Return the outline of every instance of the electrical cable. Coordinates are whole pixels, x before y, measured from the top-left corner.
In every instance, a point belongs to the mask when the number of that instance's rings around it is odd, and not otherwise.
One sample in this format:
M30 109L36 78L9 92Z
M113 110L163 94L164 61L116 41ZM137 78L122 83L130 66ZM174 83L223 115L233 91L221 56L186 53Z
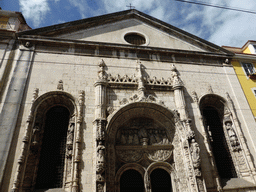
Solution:
M242 12L254 14L256 14L256 12L254 11L247 10L236 8L222 6L220 5L210 4L203 2L199 1L195 2L186 0L174 0L176 1L189 3L194 4L206 6L218 8L230 10Z

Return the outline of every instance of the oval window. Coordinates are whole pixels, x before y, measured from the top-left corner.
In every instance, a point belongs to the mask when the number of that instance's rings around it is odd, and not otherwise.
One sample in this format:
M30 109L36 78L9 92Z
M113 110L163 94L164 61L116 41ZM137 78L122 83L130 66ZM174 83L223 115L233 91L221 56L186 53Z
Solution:
M146 43L146 40L144 36L140 34L136 33L129 33L124 36L125 41L131 44L136 45L142 45Z

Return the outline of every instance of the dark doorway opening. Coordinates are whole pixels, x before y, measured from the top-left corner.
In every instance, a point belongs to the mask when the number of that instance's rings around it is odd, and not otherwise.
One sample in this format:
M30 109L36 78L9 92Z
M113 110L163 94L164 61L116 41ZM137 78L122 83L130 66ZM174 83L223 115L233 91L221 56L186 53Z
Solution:
M212 107L205 107L203 110L203 115L206 121L206 126L208 130L209 135L213 152L215 159L216 165L220 176L222 180L224 180L232 178L237 177L235 169L230 153L226 140L223 129L223 125L216 109Z
M38 168L36 183L35 187L36 189L55 188L61 188L63 184L63 178L65 158L66 141L68 124L69 122L69 111L65 107L57 106L52 108L47 112L46 116L46 120L44 130L43 139Z
M168 172L162 169L158 169L160 168L153 170L151 174L150 173L151 186L152 192L172 192L171 180L170 176Z
M122 174L122 175L120 179L120 192L144 192L144 183L141 175L138 171L131 169L126 171Z

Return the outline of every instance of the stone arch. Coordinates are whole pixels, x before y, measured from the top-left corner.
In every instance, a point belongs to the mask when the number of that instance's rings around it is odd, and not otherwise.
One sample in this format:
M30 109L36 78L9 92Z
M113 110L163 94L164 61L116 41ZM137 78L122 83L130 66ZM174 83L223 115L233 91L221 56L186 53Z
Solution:
M115 188L115 184L111 183L111 179L118 183L119 175L122 171L132 168L130 165L136 165L135 167L143 166L141 170L145 169L153 162L165 161L169 162L173 162L172 155L173 146L172 143L177 133L175 127L175 113L160 105L154 103L140 102L135 103L130 103L124 106L110 116L108 118L108 123L106 129L106 139L107 167L106 172L107 178L107 190ZM120 130L124 130L129 132L130 136L132 131L133 142L128 143L128 141L126 144L118 142ZM155 139L161 133L162 140L157 143L151 143L151 139L150 137L155 130ZM140 131L144 129L147 133L144 139L143 132L139 137ZM134 141L137 136L137 144ZM167 142L162 139L165 137ZM148 149L146 153L144 149Z
M128 170L132 169L138 171L141 175L142 179L145 173L145 169L140 165L136 163L129 163L124 165L117 171L115 179L115 181L117 185L117 191L119 192L120 190L120 180L123 173Z
M235 130L232 126L233 122L233 118L227 102L224 98L218 95L214 94L208 94L201 97L199 101L199 106L202 116L204 120L204 125L213 153L217 169L220 177L223 181L229 179L233 177L237 177L237 167L235 166L236 162L236 158L234 152L235 148L240 148L237 135Z
M78 130L76 125L77 119L77 107L74 97L68 93L61 91L51 91L53 92L48 92L42 95L35 100L32 105L29 119L31 119L27 127L28 144L27 153L25 158L24 171L21 184L22 182L21 190L34 190L36 183L38 168L39 160L40 162L41 149L43 141L46 118L46 114L53 108L62 108L68 111L69 115L67 122L68 127L66 128L66 132L67 130L64 149L65 150L63 158L65 157L63 167L64 172L62 177L63 183L61 187L70 188L72 184L74 169L76 144L75 141L77 130Z
M179 181L178 174L177 174L175 169L170 163L166 162L155 162L151 164L150 164L147 169L144 176L144 182L146 183L149 179L152 172L156 169L162 169L167 172L170 176L172 189L173 192L180 191L179 188Z
M222 117L223 119L224 115L225 110L227 113L227 110L230 111L229 108L228 104L225 98L222 97L216 94L215 94L211 93L213 94L209 94L203 95L203 96L199 98L199 106L200 110L206 106L210 106L216 109L221 117Z
M113 114L112 115L108 117L108 123L106 129L106 131L108 138L115 139L115 135L117 131L117 129L128 121L133 118L140 117L150 118L153 119L160 124L165 127L169 127L169 131L173 131L173 133L175 133L175 129L174 114L171 110L167 109L167 108L155 103L139 102L135 102L137 103L132 103L128 104L121 108Z

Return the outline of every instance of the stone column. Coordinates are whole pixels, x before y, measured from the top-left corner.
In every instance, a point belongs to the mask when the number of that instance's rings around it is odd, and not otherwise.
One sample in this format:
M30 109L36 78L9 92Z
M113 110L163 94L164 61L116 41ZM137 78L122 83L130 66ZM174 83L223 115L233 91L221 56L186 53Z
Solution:
M191 131L191 124L190 126L191 121L188 116L186 109L186 105L183 88L184 86L182 82L177 73L177 70L175 66L173 64L171 68L172 74L172 84L174 91L174 98L176 106L177 109L180 115L180 119L183 123L187 130L187 131Z
M34 47L30 43L26 43L26 47L21 45L15 63L15 65L10 82L7 86L6 93L3 98L3 102L2 107L0 114L0 138L1 142L0 149L0 186L2 181L5 168L7 159L9 153L10 147L12 141L14 130L15 129L21 104L23 99L24 91L27 83L27 79L29 74L34 53Z
M75 145L74 164L73 184L72 185L72 192L78 192L79 190L79 166L81 158L81 150L80 152L81 144L81 140L82 136L81 134L82 130L83 118L84 105L85 97L85 93L84 91L80 91L79 93L78 104L77 124L76 131Z
M98 79L95 84L95 117L94 126L96 130L96 144L97 150L96 155L97 153L96 162L96 188L97 192L101 192L105 191L106 188L105 183L106 183L105 178L105 150L106 152L105 145L105 130L107 121L106 120L106 110L107 102L106 98L107 94L107 75L105 71L106 66L103 60L101 60L99 64Z

